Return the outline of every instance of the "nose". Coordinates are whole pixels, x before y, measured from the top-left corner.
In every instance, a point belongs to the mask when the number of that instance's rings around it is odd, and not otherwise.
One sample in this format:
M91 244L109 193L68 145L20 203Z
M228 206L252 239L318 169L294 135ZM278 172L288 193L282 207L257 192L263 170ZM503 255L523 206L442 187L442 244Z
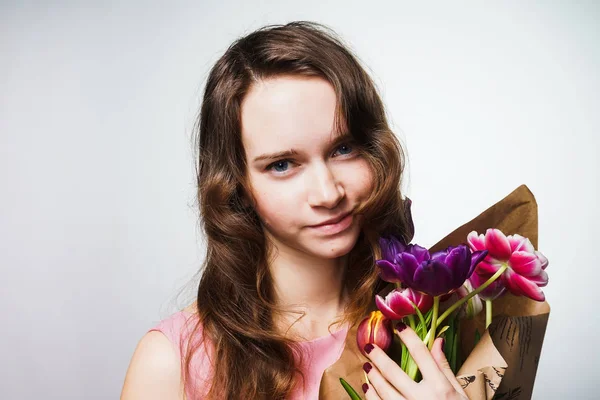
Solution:
M335 179L335 176L327 165L322 164L313 168L313 173L307 174L306 177L306 184L308 195L308 202L311 207L318 207L335 208L345 196L344 186Z

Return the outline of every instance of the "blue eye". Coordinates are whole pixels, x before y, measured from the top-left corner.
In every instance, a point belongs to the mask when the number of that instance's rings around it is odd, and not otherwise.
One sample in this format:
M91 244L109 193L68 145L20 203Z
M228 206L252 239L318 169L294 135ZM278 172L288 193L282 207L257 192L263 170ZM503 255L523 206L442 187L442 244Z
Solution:
M347 144L343 144L339 146L336 152L336 153L339 151L341 155L346 155L352 153L353 149L351 145Z
M266 169L269 170L273 169L278 172L285 172L288 168L289 164L289 160L279 160L269 165Z
M272 163L265 167L265 171L275 171L276 175L288 175L285 173L290 172L294 165L300 166L294 160L286 159L282 159ZM336 150L332 155L332 157L342 156L349 155L358 154L351 143L345 143L338 146Z

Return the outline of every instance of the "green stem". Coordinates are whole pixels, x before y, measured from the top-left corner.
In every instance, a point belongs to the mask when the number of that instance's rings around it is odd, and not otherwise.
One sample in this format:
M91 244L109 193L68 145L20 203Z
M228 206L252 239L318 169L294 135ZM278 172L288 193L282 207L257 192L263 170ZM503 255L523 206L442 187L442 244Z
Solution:
M419 319L421 325L420 326L422 330L423 333L419 332L416 333L421 337L421 335L425 333L426 329L426 323L423 315L419 309L416 304L409 300L415 311ZM412 325L411 328L416 331Z
M411 379L415 380L418 373L418 368L414 360L408 352L408 350L403 343L402 350L403 352L407 352L406 355L407 358L404 370ZM409 324L412 330L416 330L416 326L415 319L414 315L410 315L404 318Z
M485 300L486 310L486 329L488 328L492 321L492 300Z
M430 332L431 334L429 338L429 340L428 347L430 351L433 347L433 345L435 340L436 332L438 324L438 318L440 298L439 296L434 296L433 311Z
M455 370L452 371L456 374L460 368L462 363L460 359L459 348L459 344L461 328L461 322L457 317L456 322L457 328L455 332L455 335L453 343L453 357L455 361Z
M416 366L416 362L410 356L408 365L409 363L407 374L413 381L416 381L416 378L419 370L417 364Z
M446 318L455 310L471 298L479 293L485 289L501 276L508 267L506 262L494 275L483 284L479 287L455 303L442 314L437 320L436 325L439 325Z
M411 315L407 316L407 317L409 324L409 325L413 331L416 331L416 326L415 322L414 315Z

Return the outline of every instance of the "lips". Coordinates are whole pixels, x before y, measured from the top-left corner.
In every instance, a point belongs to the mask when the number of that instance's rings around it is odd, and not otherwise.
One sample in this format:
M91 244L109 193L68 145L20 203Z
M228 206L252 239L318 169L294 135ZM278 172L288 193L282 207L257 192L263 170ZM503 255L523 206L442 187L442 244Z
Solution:
M310 226L313 227L320 227L328 225L332 225L337 223L339 222L349 215L352 212L345 212L337 217L330 219L319 224L313 225Z

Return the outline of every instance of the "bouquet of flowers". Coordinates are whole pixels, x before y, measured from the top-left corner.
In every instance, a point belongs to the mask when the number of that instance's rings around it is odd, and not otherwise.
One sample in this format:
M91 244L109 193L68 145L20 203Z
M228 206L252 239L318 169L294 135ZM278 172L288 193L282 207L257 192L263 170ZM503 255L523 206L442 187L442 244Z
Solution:
M358 326L349 331L345 349L339 361L326 370L321 381L320 399L361 398L352 387L360 387L367 379L360 368L366 359L362 352L366 343L375 343L389 354L411 378L420 381L420 373L406 348L393 333L392 322L401 321L412 328L431 349L436 337L443 336L445 340L444 351L452 369L470 399L530 398L548 317L549 309L541 288L548 283L547 258L537 250L537 206L531 192L523 185L514 192L470 222L457 229L429 250L416 244L408 244L393 236L380 239L381 257L377 262L380 278L389 284L375 296L373 309ZM407 215L410 221L410 200L406 199Z

